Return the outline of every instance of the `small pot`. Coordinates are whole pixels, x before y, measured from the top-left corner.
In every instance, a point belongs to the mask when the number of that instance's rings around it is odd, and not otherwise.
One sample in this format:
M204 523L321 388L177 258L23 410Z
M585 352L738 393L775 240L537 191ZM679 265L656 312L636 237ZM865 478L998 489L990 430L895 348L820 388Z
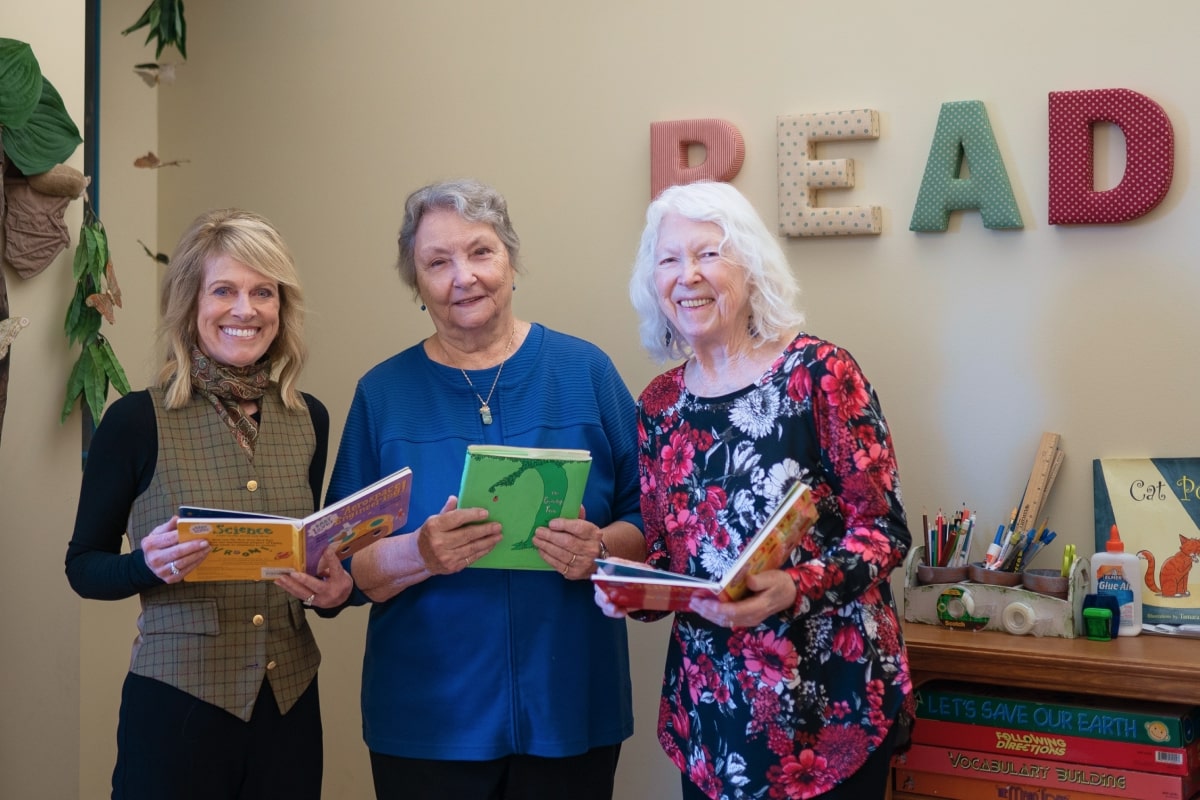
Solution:
M941 566L931 566L923 564L917 564L917 580L920 584L955 583L968 579L968 566L949 567Z
M1067 599L1069 590L1069 578L1062 576L1060 570L1052 569L1030 569L1021 573L1023 585L1028 590L1062 599Z
M969 579L977 583L1012 587L1021 583L1022 574L1018 573L987 569L982 562L972 562L968 568Z

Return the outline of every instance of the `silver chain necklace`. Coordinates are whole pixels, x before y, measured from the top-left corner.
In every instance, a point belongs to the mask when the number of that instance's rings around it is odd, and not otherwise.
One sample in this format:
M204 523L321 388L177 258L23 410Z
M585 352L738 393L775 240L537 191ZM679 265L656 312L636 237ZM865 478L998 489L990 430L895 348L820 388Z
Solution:
M502 360L486 399L481 396L463 367L458 367L463 376L480 403L479 414L484 425L490 425L493 421L489 404L497 385L504 366L508 359L515 336L516 323L514 322L503 360ZM450 356L443 343L442 348L449 362Z

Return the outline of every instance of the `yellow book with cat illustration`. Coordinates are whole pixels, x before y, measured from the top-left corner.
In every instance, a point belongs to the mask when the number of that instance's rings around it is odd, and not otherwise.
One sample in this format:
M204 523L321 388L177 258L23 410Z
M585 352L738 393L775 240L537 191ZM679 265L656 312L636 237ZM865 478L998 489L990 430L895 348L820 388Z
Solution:
M1100 458L1093 461L1094 518L1096 553L1103 553L1113 525L1117 526L1125 553L1137 555L1139 571L1135 578L1141 582L1142 622L1146 625L1200 625L1200 569L1194 567L1200 557L1200 457L1173 458Z

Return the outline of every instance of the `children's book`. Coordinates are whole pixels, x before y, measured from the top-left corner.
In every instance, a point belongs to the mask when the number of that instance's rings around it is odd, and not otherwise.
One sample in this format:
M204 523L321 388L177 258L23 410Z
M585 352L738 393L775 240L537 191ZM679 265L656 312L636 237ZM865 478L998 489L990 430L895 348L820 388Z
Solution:
M923 683L916 693L916 711L918 720L942 720L978 725L992 725L1050 735L1067 735L1118 742L1139 743L1156 747L1183 748L1200 738L1200 706L1184 703L1147 701L1028 689L1014 690L973 683L940 680Z
M597 560L598 570L591 578L618 608L674 611L687 610L694 596L733 602L747 594L746 580L749 575L781 566L800 540L812 527L818 515L810 487L802 482L794 482L771 515L749 542L721 580L713 581L654 568L642 563L615 558Z
M948 798L952 800L1110 800L1111 795L1099 794L1069 785L1051 788L1000 775L988 776L974 776L967 774L950 774L928 771L919 771L897 766L893 771L893 798Z
M1200 457L1180 457L1176 458L1102 458L1093 460L1095 540L1097 552L1104 552L1112 526L1116 524L1126 553L1136 554L1140 558L1141 571L1138 577L1142 582L1142 619L1145 624L1194 625L1200 622L1200 568L1193 569L1200 555Z
M460 508L485 508L488 512L488 521L500 522L503 539L487 554L469 565L473 568L546 570L554 569L544 561L533 544L533 536L538 527L544 527L554 518L578 518L591 463L590 451L577 449L528 448L496 445L470 445L467 449L458 498Z
M302 571L315 576L320 558L328 547L335 546L338 558L345 558L402 527L407 519L411 490L412 471L406 467L302 519L298 519L192 506L180 506L178 528L180 541L203 539L209 542L211 551L206 559L185 577L185 581L268 580L293 571Z
M1059 790L1077 790L1108 797L1143 800L1189 800L1199 787L1192 777L1093 765L1056 762L1028 757L1020 754L999 754L967 750L957 747L946 747L914 743L904 752L893 757L893 767L920 772L972 777L992 781L998 780ZM987 797L982 792L971 797Z
M1117 741L1061 733L1024 730L985 724L973 724L939 719L921 718L911 734L913 743L959 748L996 755L1011 753L1058 761L1187 776L1200 780L1200 741L1194 740L1185 747L1170 747L1138 741Z

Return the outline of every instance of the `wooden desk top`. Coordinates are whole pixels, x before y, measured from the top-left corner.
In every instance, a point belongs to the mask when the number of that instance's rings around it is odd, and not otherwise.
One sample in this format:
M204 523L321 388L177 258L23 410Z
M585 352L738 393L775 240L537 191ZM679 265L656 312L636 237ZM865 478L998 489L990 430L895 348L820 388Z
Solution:
M1122 637L1106 642L1075 638L1017 636L1000 632L962 630L904 621L904 631L914 686L935 678L1149 700L1182 702L1200 705L1200 640L1150 635Z

